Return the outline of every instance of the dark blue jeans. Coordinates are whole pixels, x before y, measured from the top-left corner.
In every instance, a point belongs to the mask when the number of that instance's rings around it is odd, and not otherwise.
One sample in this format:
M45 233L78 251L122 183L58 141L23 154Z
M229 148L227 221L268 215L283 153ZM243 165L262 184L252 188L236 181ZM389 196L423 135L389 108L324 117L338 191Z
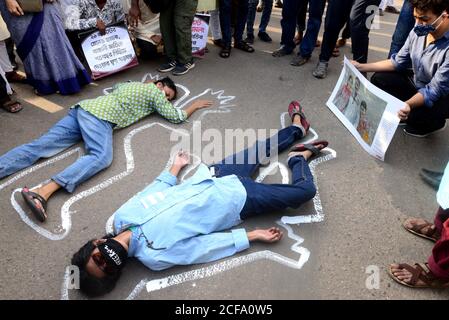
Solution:
M251 178L260 164L261 159L257 158L255 162L247 163L246 161L251 158L250 154L254 149L258 149L260 144L256 143L254 146L243 151L245 163L241 164L227 164L231 160L235 161L239 154L234 155L222 160L220 164L213 165L216 177L221 177L233 174L237 175L245 188L247 193L247 199L240 215L242 220L252 216L274 211L282 210L290 207L295 208L315 197L316 189L307 161L300 156L289 159L288 165L292 171L293 184L265 184L256 182ZM277 146L271 146L272 137L262 144L265 149L265 153L261 156L269 158L274 148L280 153L287 149L303 136L302 132L298 127L290 126L279 131L277 135Z
M281 46L284 47L285 51L290 52L294 50L295 46L293 39L294 39L297 24L298 14L305 1L308 1L309 5L309 16L306 33L300 45L300 54L304 57L310 57L315 47L316 42L321 25L321 21L325 6L325 0L285 0L283 4L281 26L282 27Z
M220 14L220 23L222 34L222 39L225 46L230 46L232 41L231 15L232 5L233 0L220 0L219 10ZM243 34L247 20L248 12L248 0L238 0L237 3L237 18L234 33L234 41L237 43L242 41Z
M266 29L270 20L272 9L273 4L273 0L263 0L264 5L262 14L259 26L259 32L266 32ZM258 0L249 0L248 10L247 27L247 35L254 35L254 25Z
M413 28L415 24L414 14L413 10L413 6L411 5L410 0L405 0L402 7L392 39L390 50L388 57L389 58L394 54L399 52L406 40L409 34Z
M352 43L353 59L361 63L366 63L368 58L369 35L370 29L367 27L374 18L374 12L376 12L381 1L382 0L355 0L354 4L351 11L350 18L351 24L350 22L351 37Z

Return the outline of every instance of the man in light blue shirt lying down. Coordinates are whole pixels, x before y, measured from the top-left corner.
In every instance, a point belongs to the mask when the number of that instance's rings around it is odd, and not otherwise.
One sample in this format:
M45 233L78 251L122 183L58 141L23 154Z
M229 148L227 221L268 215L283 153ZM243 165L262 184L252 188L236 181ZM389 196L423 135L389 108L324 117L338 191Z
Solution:
M234 155L209 167L202 163L193 176L180 184L176 184L179 171L189 163L189 155L183 151L177 154L170 169L161 173L153 182L127 202L115 212L113 226L115 235L87 242L72 258L72 263L80 268L80 289L90 296L101 295L112 290L128 257L135 257L151 270L163 270L176 265L186 265L210 262L233 255L248 248L251 242L258 241L271 243L279 241L283 234L277 227L247 231L242 228L225 232L250 217L291 207L295 208L315 197L316 190L307 160L310 156L318 154L329 144L325 141L295 145L289 155L288 164L292 171L292 184L264 184L255 182L251 178L263 159L259 159L259 147L264 160L275 154L271 151L283 152L306 134L310 126L298 102L292 102L288 108L293 124L289 127L281 130L263 144L257 143L252 147L242 151L243 158ZM251 162L250 154L257 156Z

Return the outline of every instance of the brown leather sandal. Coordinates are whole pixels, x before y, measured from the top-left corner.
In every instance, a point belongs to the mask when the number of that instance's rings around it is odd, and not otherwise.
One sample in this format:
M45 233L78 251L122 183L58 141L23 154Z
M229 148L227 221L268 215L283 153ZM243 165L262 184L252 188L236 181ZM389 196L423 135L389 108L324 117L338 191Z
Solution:
M416 263L412 266L408 264L403 263L398 265L400 269L404 269L411 273L412 277L409 283L401 280L395 276L392 269L393 265L389 265L388 272L391 278L397 282L405 286L413 288L433 288L440 289L449 287L449 281L445 281L436 277L429 268L428 263ZM425 284L418 284L418 280L420 280Z
M434 224L424 220L424 222L415 224L412 223L412 227L410 229L406 224L412 220L419 219L417 218L408 218L403 222L402 226L408 231L418 236L432 241L435 242L439 240L440 236Z

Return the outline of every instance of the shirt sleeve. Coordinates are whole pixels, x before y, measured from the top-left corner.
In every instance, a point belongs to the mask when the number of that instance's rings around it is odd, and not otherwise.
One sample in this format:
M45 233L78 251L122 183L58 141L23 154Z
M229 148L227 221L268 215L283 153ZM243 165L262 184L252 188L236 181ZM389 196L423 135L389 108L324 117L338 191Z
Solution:
M65 20L65 25L66 29L71 30L82 30L91 28L96 26L96 18L92 19L82 19L81 14L85 9L85 5L81 2L77 5L70 5L64 8Z
M157 255L158 264L149 266L152 270L162 270L177 265L187 265L210 262L234 255L236 253L249 248L249 241L245 229L235 229L230 232L213 233L207 235L203 235L187 239L176 243L171 247Z
M114 8L114 12L115 22L119 22L124 21L125 17L125 14L123 6L121 1L117 1L116 7Z
M79 13L80 11L80 14L78 18L78 30L83 30L97 27L97 17L92 17L90 14L91 10L89 10L89 9L84 2L85 1L80 1L79 4L80 8Z
M424 87L418 90L424 97L425 105L427 107L431 107L441 98L449 95L449 51L445 54L444 64L440 65L432 79L431 82Z
M395 69L399 71L408 69L412 67L412 63L410 53L410 46L411 40L409 35L405 43L398 53L392 55L391 57L391 61L394 65Z
M187 113L183 110L175 108L167 99L163 98L164 99L158 99L158 101L156 101L155 106L156 112L169 121L173 123L179 123L184 122L187 118Z

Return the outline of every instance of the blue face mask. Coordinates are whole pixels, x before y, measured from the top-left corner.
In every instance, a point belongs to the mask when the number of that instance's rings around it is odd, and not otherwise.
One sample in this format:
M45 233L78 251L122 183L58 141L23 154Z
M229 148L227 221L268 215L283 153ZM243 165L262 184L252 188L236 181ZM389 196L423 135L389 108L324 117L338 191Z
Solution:
M445 14L444 12L434 21L435 22L429 25L419 24L418 24L414 27L414 31L419 37L423 36L427 36L430 33L432 33L436 31L441 24L442 22L436 27L433 25Z

